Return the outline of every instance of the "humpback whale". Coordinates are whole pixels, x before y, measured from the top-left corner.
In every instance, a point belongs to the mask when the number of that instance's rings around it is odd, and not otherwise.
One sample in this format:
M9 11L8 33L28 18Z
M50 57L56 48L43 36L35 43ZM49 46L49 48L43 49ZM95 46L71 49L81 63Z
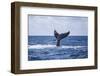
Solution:
M57 42L56 46L60 46L60 42L63 38L67 37L70 33L70 31L67 31L69 32L59 34L55 29L54 31L54 35L57 41Z

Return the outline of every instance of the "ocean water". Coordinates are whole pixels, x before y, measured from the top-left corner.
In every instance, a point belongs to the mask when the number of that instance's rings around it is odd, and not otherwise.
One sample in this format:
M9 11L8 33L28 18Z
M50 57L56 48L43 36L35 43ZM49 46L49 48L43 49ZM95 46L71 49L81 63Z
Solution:
M29 61L40 60L48 60L63 59L81 59L88 58L88 36L69 36L61 40L61 46L57 47L56 44L56 40L54 36L28 36L28 59Z

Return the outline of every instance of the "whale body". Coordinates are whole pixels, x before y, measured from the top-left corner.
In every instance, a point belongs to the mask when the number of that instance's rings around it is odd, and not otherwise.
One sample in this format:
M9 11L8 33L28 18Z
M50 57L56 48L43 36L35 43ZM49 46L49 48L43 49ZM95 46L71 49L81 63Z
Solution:
M55 29L54 31L54 35L57 41L57 42L56 46L60 46L60 41L66 37L70 34L70 31L67 31L69 32L59 34Z

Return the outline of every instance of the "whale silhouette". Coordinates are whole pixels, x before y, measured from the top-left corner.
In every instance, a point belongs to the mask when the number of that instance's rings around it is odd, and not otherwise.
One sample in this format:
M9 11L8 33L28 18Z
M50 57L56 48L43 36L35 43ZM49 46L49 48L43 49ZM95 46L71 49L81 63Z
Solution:
M54 31L54 35L57 41L57 42L56 46L60 46L60 42L63 38L67 37L70 33L70 31L67 31L69 32L59 34L55 29Z

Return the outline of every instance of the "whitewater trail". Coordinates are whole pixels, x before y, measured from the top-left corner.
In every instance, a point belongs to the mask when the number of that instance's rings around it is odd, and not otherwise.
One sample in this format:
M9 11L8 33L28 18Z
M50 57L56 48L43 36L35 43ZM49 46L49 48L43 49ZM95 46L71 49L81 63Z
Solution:
M48 48L46 49L50 48L48 49L52 48L50 49L55 48L60 49L64 48L62 49L66 48L68 49L69 48L77 49L78 48L87 47L85 46L67 46L65 45L57 47L56 45L48 45L50 44L46 45L39 44L37 45L29 45L28 48L31 49L43 49Z

